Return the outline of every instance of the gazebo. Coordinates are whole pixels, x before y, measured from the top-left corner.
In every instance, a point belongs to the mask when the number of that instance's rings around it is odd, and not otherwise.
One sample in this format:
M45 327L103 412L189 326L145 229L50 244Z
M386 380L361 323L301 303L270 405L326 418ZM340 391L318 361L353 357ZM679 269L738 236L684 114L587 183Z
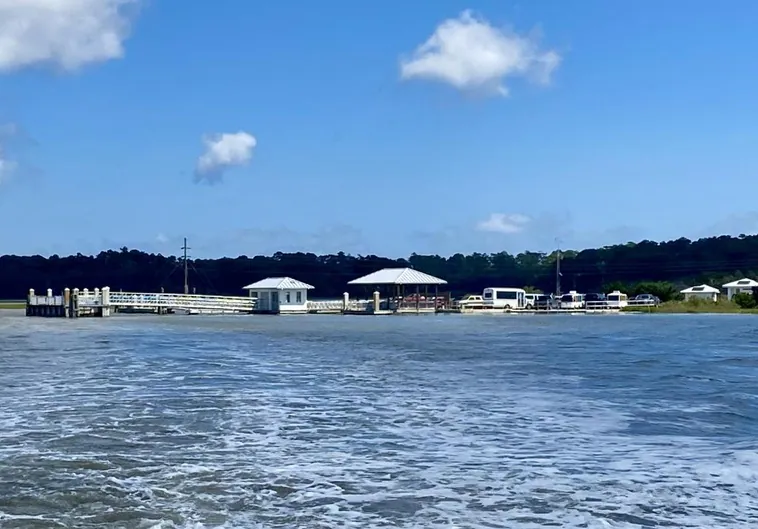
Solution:
M722 288L725 288L727 292L727 299L731 301L735 294L740 293L752 293L754 288L758 288L758 281L746 278L745 278L722 285Z
M692 299L697 299L715 302L717 302L720 291L719 289L712 287L706 284L694 286L680 291L680 293L684 294L685 301Z
M431 312L436 311L439 285L447 285L447 281L410 268L385 268L362 277L349 281L347 285L373 287L379 289L389 287L390 298L394 298L396 302L394 309L399 312L406 308L416 312L426 311ZM426 301L422 306L421 302L422 290L426 300L429 294L429 286L433 286L435 300L431 307ZM415 295L409 304L406 300L406 287L415 287ZM388 310L392 309L388 305Z

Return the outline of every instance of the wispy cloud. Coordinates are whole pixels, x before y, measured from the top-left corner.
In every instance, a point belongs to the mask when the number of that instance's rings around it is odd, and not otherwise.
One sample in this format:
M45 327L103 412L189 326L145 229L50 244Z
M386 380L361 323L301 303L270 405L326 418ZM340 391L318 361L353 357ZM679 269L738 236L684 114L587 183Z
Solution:
M9 158L6 145L8 140L17 134L19 128L14 124L8 123L6 124L0 124L0 185L1 185L8 180L17 167L17 162Z
M471 11L464 11L459 17L444 20L429 38L415 50L410 57L401 60L400 71L402 79L423 79L446 83L462 91L478 91L491 95L508 95L508 90L504 80L509 77L523 77L540 84L548 84L552 74L561 62L561 56L554 50L542 50L534 35L522 35L492 26L488 21L473 15Z
M0 73L38 65L50 65L66 71L73 71L90 64L121 58L124 53L124 43L130 31L130 18L127 7L139 7L140 0L0 0Z
M523 232L528 226L532 219L525 215L518 213L492 213L488 218L478 223L476 228L480 231L491 232L503 234L515 234Z
M240 131L235 133L222 133L204 137L205 151L199 158L197 162L194 176L195 182L204 182L210 184L220 183L223 179L224 172L231 167L244 165L248 163L252 157L253 152L257 144L256 138L247 132Z
M743 234L754 234L758 232L758 211L754 210L752 211L734 212L725 217L718 220L696 234L699 237L706 237L724 235L736 236Z

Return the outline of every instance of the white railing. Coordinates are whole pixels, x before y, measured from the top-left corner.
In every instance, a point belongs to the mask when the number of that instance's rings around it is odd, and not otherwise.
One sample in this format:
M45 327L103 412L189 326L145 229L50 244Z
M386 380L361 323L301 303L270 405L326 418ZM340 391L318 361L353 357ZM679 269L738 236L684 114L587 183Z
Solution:
M432 301L422 300L424 301L419 301L417 306L416 301L402 301L397 305L397 309L401 311L408 311L423 310L427 311L436 309L438 304L436 301Z
M635 307L652 307L657 305L653 300L639 300L617 301L606 301L587 301L584 308L588 311L617 311L626 306Z
M657 303L653 300L646 299L644 300L636 300L632 299L634 300L628 300L627 302L627 306L644 307L652 307L657 305Z
M611 305L606 301L587 301L584 305L584 309L588 311L617 311L621 309L621 307L617 305Z
M28 301L29 305L54 306L61 306L64 304L64 300L63 296L52 296L32 295L28 297Z
M330 300L326 301L307 301L307 307L309 311L339 311L343 310L344 301L340 300Z
M252 312L256 303L256 298L246 297L220 296L189 294L160 293L116 292L110 291L106 304L112 307L148 310L153 309L169 309L211 311L246 312ZM103 292L78 292L78 302L80 307L95 306L103 305Z

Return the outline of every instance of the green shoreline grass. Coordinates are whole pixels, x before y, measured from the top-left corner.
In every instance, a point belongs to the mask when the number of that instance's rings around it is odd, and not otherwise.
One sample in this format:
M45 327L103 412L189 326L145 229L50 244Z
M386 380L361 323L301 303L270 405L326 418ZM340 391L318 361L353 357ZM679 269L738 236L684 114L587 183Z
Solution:
M0 309L10 309L19 310L25 308L25 301L21 300L0 300Z
M715 303L696 300L694 301L672 301L663 303L656 307L650 307L628 306L622 309L623 312L671 314L758 314L758 308L745 309L730 301L720 301Z

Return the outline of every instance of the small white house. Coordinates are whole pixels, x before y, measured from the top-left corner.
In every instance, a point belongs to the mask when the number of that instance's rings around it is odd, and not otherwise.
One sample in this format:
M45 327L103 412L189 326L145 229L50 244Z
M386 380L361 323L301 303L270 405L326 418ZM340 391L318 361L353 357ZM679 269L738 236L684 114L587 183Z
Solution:
M250 297L257 298L255 312L278 314L303 314L308 312L307 297L307 291L315 287L289 277L270 277L243 287L244 291L248 289Z
M752 293L753 289L758 287L758 281L753 280L751 279L746 278L735 281L722 285L722 288L725 288L727 292L727 298L731 301L736 293Z
M685 301L692 299L699 299L708 301L717 302L720 293L719 289L703 284L704 285L693 286L680 291L684 296Z

